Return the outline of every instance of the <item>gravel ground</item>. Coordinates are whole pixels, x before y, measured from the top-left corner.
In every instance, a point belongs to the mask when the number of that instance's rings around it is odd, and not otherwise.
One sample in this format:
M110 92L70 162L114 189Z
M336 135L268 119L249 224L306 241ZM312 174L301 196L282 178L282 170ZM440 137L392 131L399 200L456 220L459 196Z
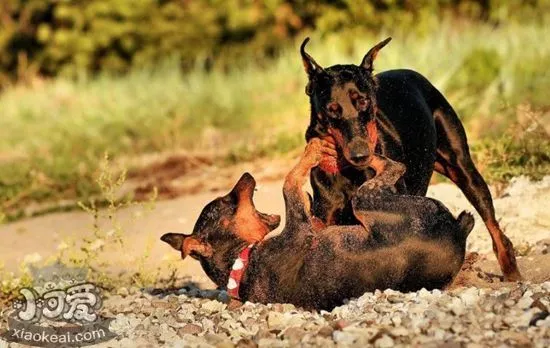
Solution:
M183 347L236 347L340 346L360 346L391 347L395 346L450 347L529 346L550 347L550 317L548 313L550 302L550 281L540 284L518 284L497 290L481 289L471 287L445 292L437 290L431 291L422 290L406 294L390 290L367 293L361 297L331 311L317 313L300 310L289 304L260 305L248 303L236 310L228 310L222 302L196 297L197 295L216 296L214 291L200 293L195 289L181 295L173 294L161 298L132 289L121 289L118 295L110 296L105 303L105 315L117 317L111 324L111 329L120 335L118 339L100 345L106 347L166 346Z
M391 347L395 346L450 347L528 346L550 347L550 282L509 284L493 280L481 263L471 265L463 272L466 282L484 287L457 287L448 291L420 291L406 294L390 290L369 293L329 312L316 313L300 310L289 304L260 305L248 303L236 310L228 310L222 302L201 297L224 299L224 294L213 291L203 291L193 288L165 296L154 296L136 289L122 289L105 302L106 315L116 316L111 328L122 337L103 346L131 347L141 345L238 347L337 346L360 346ZM495 203L497 211L502 217L501 222L507 233L535 266L539 257L548 256L550 217L545 203L550 196L550 176L534 184L525 178L516 178ZM482 260L491 255L490 239L478 216L477 225L469 240L468 250L479 252ZM442 198L454 213L469 206L464 197L460 194L450 201L448 191L453 185L432 185L429 196Z
M492 254L489 236L479 218L468 242L468 250L480 253L464 267L457 282L447 291L434 290L402 293L390 290L368 293L328 312L312 312L301 310L289 304L262 305L249 303L232 311L223 303L227 297L225 293L188 286L173 293L133 288L119 288L116 294L105 294L102 315L115 318L110 329L118 334L117 338L97 346L102 347L257 347L322 346L363 347L367 346L382 347L405 346L432 347L550 347L550 219L546 205L550 196L550 176L542 181L534 183L522 178L514 179L509 187L495 203L502 225L519 249L521 269L527 281L520 283L503 283L498 276L498 268ZM454 214L463 209L473 210L452 185L441 184L430 187L429 196L441 198Z

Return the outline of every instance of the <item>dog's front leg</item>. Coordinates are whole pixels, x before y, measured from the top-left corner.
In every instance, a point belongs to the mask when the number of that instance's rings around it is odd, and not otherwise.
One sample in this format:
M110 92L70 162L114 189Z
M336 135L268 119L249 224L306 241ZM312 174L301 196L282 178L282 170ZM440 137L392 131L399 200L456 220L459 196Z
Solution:
M336 156L335 144L316 138L312 138L308 143L298 163L286 176L283 188L283 195L285 200L287 225L295 220L301 220L309 222L314 222L311 212L311 201L308 195L303 189L304 184L306 183L312 168L318 166L324 155Z
M362 184L356 192L352 200L353 213L357 220L370 232L373 225L376 221L399 226L406 221L405 217L401 211L404 196L398 195L395 185L405 172L406 168L404 164L392 160L382 155L375 154L372 157L369 164L375 171L376 175Z

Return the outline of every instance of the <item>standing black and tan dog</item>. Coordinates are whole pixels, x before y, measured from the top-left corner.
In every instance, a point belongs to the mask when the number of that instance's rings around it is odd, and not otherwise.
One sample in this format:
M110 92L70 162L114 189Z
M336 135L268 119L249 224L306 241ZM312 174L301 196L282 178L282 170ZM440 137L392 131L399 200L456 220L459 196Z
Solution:
M399 192L422 196L426 194L430 178L434 170L452 180L462 191L481 216L491 236L495 253L506 280L521 280L512 243L503 233L496 219L491 195L487 185L472 161L464 129L456 113L446 99L425 77L411 70L391 70L373 76L373 62L378 52L389 42L389 37L375 46L367 53L359 65L335 65L325 69L316 63L312 57L305 52L306 39L301 46L301 55L309 80L306 90L311 102L311 121L306 133L306 141L317 137L334 141L338 148L338 157L326 157L320 166L312 170L311 179L313 190L313 213L327 225L351 225L359 223L352 211L351 198L362 183L373 174L367 163L373 152L406 164L407 171L398 188Z

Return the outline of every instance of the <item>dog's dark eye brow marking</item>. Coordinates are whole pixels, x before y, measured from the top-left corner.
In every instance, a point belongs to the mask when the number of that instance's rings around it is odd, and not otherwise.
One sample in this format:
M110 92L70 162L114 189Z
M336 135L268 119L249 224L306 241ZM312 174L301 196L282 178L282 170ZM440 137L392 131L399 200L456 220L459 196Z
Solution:
M353 99L357 99L361 97L357 90L353 89L349 89L348 92L349 96Z
M335 112L337 112L338 111L340 107L338 103L334 102L330 102L332 103L329 103L327 107L330 111Z

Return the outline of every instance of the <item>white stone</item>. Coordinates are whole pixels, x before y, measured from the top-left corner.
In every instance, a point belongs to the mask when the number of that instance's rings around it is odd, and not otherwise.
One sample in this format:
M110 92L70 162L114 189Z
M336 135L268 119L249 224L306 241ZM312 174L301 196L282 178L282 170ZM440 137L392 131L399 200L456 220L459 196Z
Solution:
M526 309L530 307L533 302L534 302L532 298L527 296L524 296L518 301L517 306L518 307L522 309Z
M380 348L389 348L394 346L394 341L391 337L387 335L383 335L383 336L375 341L374 346Z
M467 306L472 306L476 304L479 300L479 296L478 289L472 287L465 290L459 295L463 303Z

